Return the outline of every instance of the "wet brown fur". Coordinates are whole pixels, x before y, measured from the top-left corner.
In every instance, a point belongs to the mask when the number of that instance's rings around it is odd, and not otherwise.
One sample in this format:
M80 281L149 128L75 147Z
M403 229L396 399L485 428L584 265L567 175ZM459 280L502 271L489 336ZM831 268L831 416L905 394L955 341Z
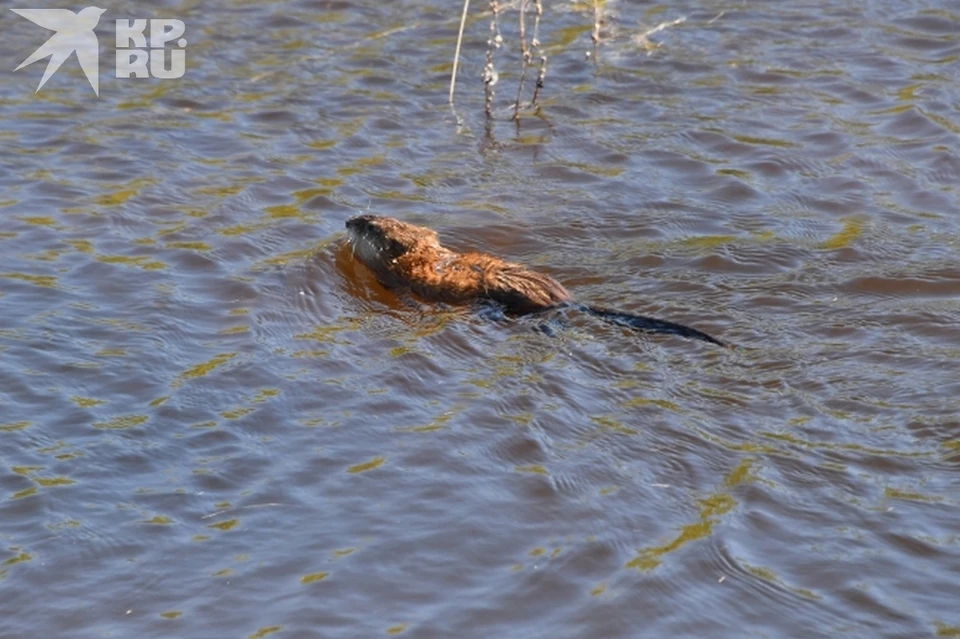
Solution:
M371 270L383 285L392 289L407 290L426 301L460 304L488 300L500 303L508 314L534 313L561 306L573 306L608 323L641 331L672 334L705 341L722 346L730 346L699 330L673 322L575 303L570 293L555 279L521 265L482 253L458 253L443 247L434 231L386 217L363 215L348 220L346 225L354 256Z
M549 276L484 253L457 253L441 246L435 231L387 217L364 215L347 220L347 228L354 255L375 274L378 280L389 288L406 288L423 300L456 304L488 299L502 304L508 313L521 314L532 313L572 301L572 296L561 284Z

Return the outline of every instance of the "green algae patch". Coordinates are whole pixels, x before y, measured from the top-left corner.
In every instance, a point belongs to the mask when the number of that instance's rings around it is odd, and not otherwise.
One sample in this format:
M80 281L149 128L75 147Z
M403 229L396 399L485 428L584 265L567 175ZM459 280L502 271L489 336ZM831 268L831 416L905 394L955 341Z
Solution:
M31 496L37 494L38 491L36 486L33 486L16 492L10 496L9 500L17 500Z
M348 467L346 472L351 473L361 473L380 467L385 462L385 458L381 456L377 456L370 461L354 465Z
M312 141L305 144L308 148L316 150L325 150L329 149L333 147L337 144L337 140L318 140Z
M168 267L165 263L151 259L150 257L144 256L108 255L97 255L95 259L99 262L109 264L133 267L139 268L145 270L161 270Z
M247 235L255 232L263 228L264 224L255 224L251 225L238 225L220 228L217 232L226 237Z
M25 552L18 553L19 554L4 561L2 565L6 566L32 560L33 556Z
M671 401L663 399L639 398L634 398L623 402L623 408L637 408L647 406L654 406L677 413L683 412L677 404Z
M143 187L153 184L156 181L148 178L139 178L132 181L120 189L94 198L95 203L102 206L118 206L123 204L132 198L138 195Z
M267 635L272 634L281 630L283 626L276 625L278 626L269 626L258 629L255 633L250 635L248 639L261 639Z
M238 419L247 415L255 411L256 409L249 407L241 407L234 409L230 410L220 413L223 418L233 420Z
M763 580L806 599L813 600L821 600L822 597L811 591L806 589L791 587L776 576L774 572L766 568L753 566L743 563L743 567L745 571L757 578Z
M548 470L544 467L540 465L530 465L526 466L515 466L514 469L515 472L524 473L528 473L544 475L548 476L549 474Z
M589 34L591 29L591 24L578 24L573 26L557 29L552 32L549 44L551 48L564 49L570 45L576 40L585 34Z
M94 422L93 427L99 429L126 429L134 427L148 421L148 416L142 415L129 415L127 416L121 416L105 422Z
M780 148L794 148L799 145L788 141L771 138L741 135L734 135L732 139L745 144L766 146L770 146Z
M848 217L843 219L843 227L840 231L829 238L821 244L820 248L828 250L834 250L848 247L851 243L862 235L864 224L862 219L858 217Z
M388 352L388 356L392 358L398 358L403 356L411 352L413 350L407 346L402 345L391 348Z
M106 400L102 400L94 398L89 398L78 396L71 397L71 401L80 407L84 408L88 408L93 407L107 403Z
M32 478L40 487L48 487L65 486L74 484L76 481L65 477L55 477L51 478Z
M212 250L211 246L205 242L195 241L179 241L177 242L170 242L165 245L166 248L171 249L176 249L189 250L201 252L207 252Z
M950 626L937 621L935 624L936 628L936 637L941 638L960 638L960 626Z
M751 473L754 460L750 458L745 458L724 478L724 486L729 487L734 487L754 480L755 476Z
M325 572L318 572L305 575L300 578L300 582L303 584L308 584L324 580L331 573Z
M352 326L316 326L309 332L296 334L293 339L300 340L310 340L325 343L335 344L340 343L336 338L337 334L349 328L356 328L356 323Z
M257 394L250 400L254 403L261 403L266 401L270 398L275 397L281 394L281 390L276 388L265 388L258 391Z
M173 383L175 388L181 385L185 381L205 376L219 367L228 362L236 357L237 353L223 353L215 356L206 362L193 366L177 376Z
M28 421L22 421L20 422L11 423L5 424L0 424L0 432L13 432L25 430L27 428L32 424Z
M340 167L336 169L338 174L345 177L349 177L358 174L364 174L367 169L380 164L384 162L385 158L384 154L378 154L371 157L357 159L349 165Z
M569 168L593 175L612 178L621 175L623 171L623 167L613 167L596 165L576 162L562 162L561 165ZM535 144L541 143L538 141L531 142Z
M931 496L916 492L908 491L904 491L888 487L884 491L884 498L891 499L929 503L935 503L942 502L943 498L939 496Z
M397 432L408 433L422 433L439 431L445 428L445 423L450 420L450 415L443 415L436 418L428 424L397 429Z
M239 194L247 188L247 183L239 183L239 184L202 187L195 190L198 195L205 196L211 196L225 198ZM255 182L258 180L251 180L251 182Z
M236 527L239 523L239 519L233 519L211 524L207 527L223 531L228 531Z
M50 217L46 216L24 216L15 218L24 223L34 226L39 226L56 229L60 229L61 228L57 221Z
M292 218L300 217L301 213L298 207L294 205L279 205L275 206L271 206L264 209L268 216L273 219Z
M126 351L121 348L106 348L108 349L103 349L94 353L94 357L123 357L127 355Z
M637 435L639 431L625 426L618 420L604 416L594 416L589 419L602 430L627 435Z
M323 187L331 190L340 186L343 184L343 180L339 178L325 177L314 178L313 182L317 183Z
M319 187L315 188L310 188L297 191L292 194L296 200L298 204L308 201L319 196L326 196L332 193L332 189L323 187Z
M699 501L700 509L699 520L682 527L679 533L672 539L661 545L648 547L640 550L635 558L626 563L626 568L634 568L644 572L653 570L660 565L662 556L678 549L690 542L708 537L713 532L713 525L717 523L717 518L733 509L736 504L735 500L727 494L717 493Z
M728 235L710 235L708 236L701 236L683 239L680 244L687 247L699 249L709 249L730 244L737 240L736 236Z
M750 173L746 171L735 169L725 168L716 170L716 174L721 175L725 175L735 177L745 181L747 181L752 177Z
M34 275L22 273L0 273L0 278L17 280L29 283L38 286L48 288L56 288L58 280L55 276L48 276Z

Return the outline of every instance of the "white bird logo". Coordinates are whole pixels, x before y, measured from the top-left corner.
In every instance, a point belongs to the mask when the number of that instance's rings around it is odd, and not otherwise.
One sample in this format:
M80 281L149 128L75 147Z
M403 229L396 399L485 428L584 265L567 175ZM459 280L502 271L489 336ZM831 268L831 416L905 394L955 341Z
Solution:
M17 67L14 72L48 56L50 59L36 92L40 90L50 78L74 52L87 79L94 91L99 97L99 42L94 30L105 10L91 5L77 13L64 9L10 9L15 13L46 29L57 32Z

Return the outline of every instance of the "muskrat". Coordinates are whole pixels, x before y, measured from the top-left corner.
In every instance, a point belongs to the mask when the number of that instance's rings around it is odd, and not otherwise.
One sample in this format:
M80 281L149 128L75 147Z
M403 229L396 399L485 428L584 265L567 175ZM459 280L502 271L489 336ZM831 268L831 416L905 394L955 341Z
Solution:
M391 218L372 215L361 215L347 220L346 225L354 256L372 272L380 283L390 289L406 290L425 301L455 304L489 301L498 303L508 315L526 315L554 309L572 307L613 324L647 332L672 334L725 346L723 342L701 331L678 323L576 303L569 291L553 278L547 275L485 253L458 253L442 246L435 231Z

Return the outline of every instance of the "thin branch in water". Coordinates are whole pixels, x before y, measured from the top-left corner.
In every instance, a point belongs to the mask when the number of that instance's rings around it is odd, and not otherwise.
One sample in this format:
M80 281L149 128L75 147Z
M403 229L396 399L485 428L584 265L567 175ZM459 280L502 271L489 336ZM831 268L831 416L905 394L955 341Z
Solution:
M540 66L534 92L531 103L532 106L536 106L540 91L543 87L546 73L546 56L542 55L540 51L539 30L540 22L543 12L542 0L535 0L535 7L536 11L533 34L533 38L531 42L532 54L537 56L540 62Z
M541 89L543 89L545 80L546 73L547 57L544 55L540 55L540 65L538 75L532 100L532 104L536 106L539 95Z
M528 66L531 59L530 51L527 46L525 23L525 15L527 8L528 0L521 0L520 7L519 23L521 55L522 59L522 67L514 109L514 114L513 119L519 122L519 114L521 98L526 76Z
M535 17L533 34L533 38L531 44L534 53L536 53L540 46L539 35L540 20L543 13L542 0L535 0Z
M642 33L635 37L636 42L647 50L649 56L660 45L650 42L648 39L649 36L664 30L669 27L678 25L683 23L686 21L686 17L681 17L677 19L669 22L663 22L652 28Z
M468 13L470 0L464 0L464 2L458 35L451 77L449 93L449 103L453 108L454 102L454 98L456 79L458 69L460 53L466 18Z
M494 65L494 51L501 46L503 40L499 30L499 25L498 21L500 6L497 0L491 0L490 5L492 13L492 17L490 25L490 30L491 34L488 40L488 47L486 55L486 61L482 77L484 83L485 97L485 111L488 118L492 118L492 110L494 95L495 94L494 87L498 79L498 74Z
M594 16L593 29L591 35L592 40L595 46L599 44L600 38L601 10L600 3L601 5L601 0L593 0Z

